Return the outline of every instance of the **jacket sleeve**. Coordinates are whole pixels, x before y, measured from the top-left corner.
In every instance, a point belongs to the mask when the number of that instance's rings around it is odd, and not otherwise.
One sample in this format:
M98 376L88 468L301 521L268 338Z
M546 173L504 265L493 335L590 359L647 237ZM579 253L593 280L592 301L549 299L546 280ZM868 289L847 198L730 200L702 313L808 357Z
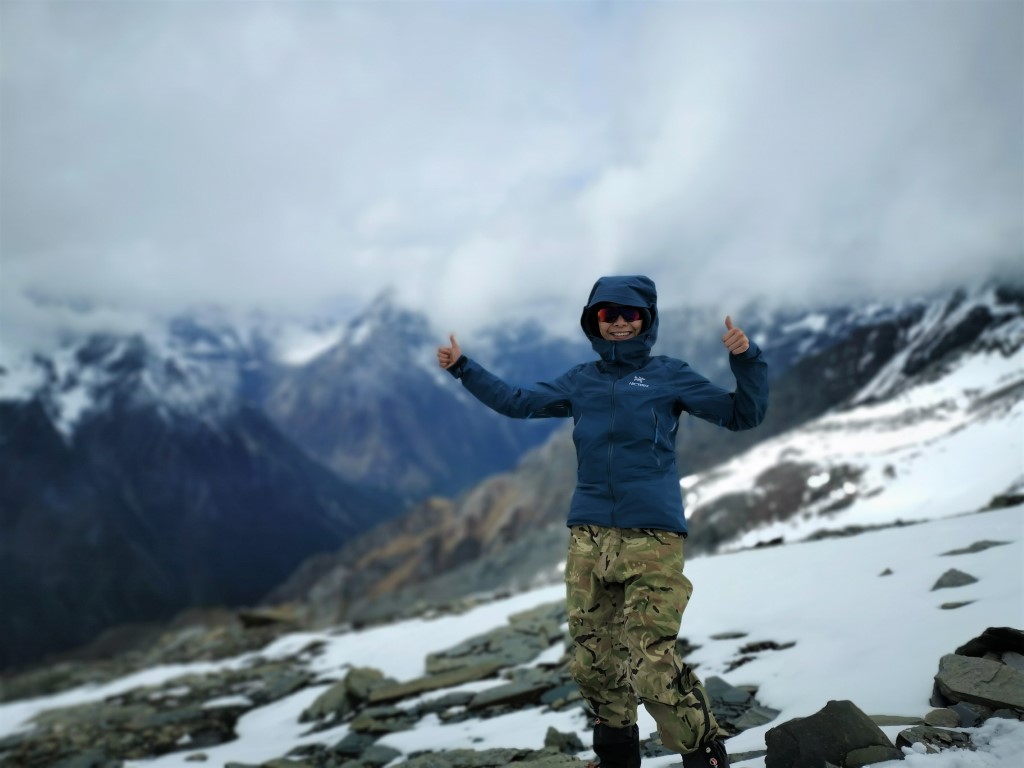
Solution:
M528 388L511 386L464 355L447 370L456 378L460 379L464 387L475 397L491 409L505 416L525 419L532 418L567 417L572 415L570 395L573 370L552 381L537 383Z
M762 422L766 414L769 390L767 374L767 364L760 349L751 341L750 348L740 355L730 355L729 362L737 384L736 391L730 392L714 384L684 364L680 396L680 401L684 410L697 417L734 431L754 428Z

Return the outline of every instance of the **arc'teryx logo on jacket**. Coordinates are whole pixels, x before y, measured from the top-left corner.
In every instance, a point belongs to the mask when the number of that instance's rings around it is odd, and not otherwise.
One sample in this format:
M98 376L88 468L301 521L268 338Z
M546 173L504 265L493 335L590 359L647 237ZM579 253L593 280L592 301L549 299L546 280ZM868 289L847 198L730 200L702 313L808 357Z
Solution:
M742 355L730 355L730 365L738 385L734 394L712 383L681 360L650 354L659 329L654 282L642 276L599 278L581 315L581 326L601 359L578 365L553 381L537 383L528 388L510 386L465 356L449 369L476 398L497 412L514 418L572 417L575 423L573 435L578 461L577 483L568 518L568 525L592 524L624 528L652 528L681 532L687 531L675 459L675 439L679 416L685 412L734 431L756 427L764 418L768 396L767 365L760 350L754 344ZM638 337L622 341L607 341L599 335L593 310L601 302L646 308L649 318Z

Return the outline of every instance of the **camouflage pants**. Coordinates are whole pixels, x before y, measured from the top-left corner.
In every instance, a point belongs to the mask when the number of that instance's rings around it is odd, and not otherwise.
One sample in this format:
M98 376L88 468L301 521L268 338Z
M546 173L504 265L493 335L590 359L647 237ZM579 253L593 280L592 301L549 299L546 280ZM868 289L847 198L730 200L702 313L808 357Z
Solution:
M683 575L684 539L681 534L649 529L619 529L589 525L571 527L566 573L569 630L576 647L570 670L596 717L615 729L629 727L637 722L637 704L642 703L657 723L662 742L669 749L684 754L694 751L703 740L721 735L699 678L678 657L675 647L683 612L692 592L692 583Z

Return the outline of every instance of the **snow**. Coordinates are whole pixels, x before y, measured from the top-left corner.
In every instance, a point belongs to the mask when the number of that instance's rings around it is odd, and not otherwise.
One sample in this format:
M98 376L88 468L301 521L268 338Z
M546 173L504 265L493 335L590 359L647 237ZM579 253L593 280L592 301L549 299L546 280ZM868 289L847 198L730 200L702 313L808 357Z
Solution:
M0 375L0 401L19 401L28 399L46 383L46 373L42 367L34 364L30 358L22 356L13 356L1 363L3 371Z
M308 363L340 342L343 336L343 328L339 325L326 328L314 329L295 326L289 327L281 332L279 337L275 339L275 347L274 356L277 361L285 365L298 367Z
M814 334L818 334L824 331L828 326L828 318L825 314L819 313L811 313L797 321L781 327L781 333L786 334L793 333L799 331L805 331Z
M221 697L204 702L202 706L203 709L209 709L231 707L241 706L242 707L248 707L252 706L252 701L247 697L239 695L235 696L229 696Z
M807 482L810 491L829 481L824 479L842 466L860 471L858 480L844 484L840 495L854 497L848 506L822 517L817 510L838 499L834 497L805 508L806 514L754 528L728 546L737 550L781 537L793 542L821 529L840 529L852 524L869 525L947 516L986 506L994 495L1018 485L1024 476L1024 400L1018 395L999 396L1024 384L1024 346L1009 356L996 351L964 357L942 377L906 390L891 399L827 414L797 429L761 443L726 464L683 481L688 517L698 526L702 509L725 494L755 491L758 476L785 461L814 464L815 469Z
M760 703L782 711L773 724L739 734L727 744L733 753L765 749L764 732L785 720L815 713L831 699L849 699L867 713L921 717L931 709L928 701L939 658L991 626L1024 626L1024 507L933 520L920 525L889 528L857 536L695 558L685 568L696 587L680 633L700 647L689 656L703 678L718 674L734 685L756 685ZM258 653L264 660L301 655L323 682L244 715L237 725L238 740L203 750L210 764L256 763L281 756L302 743L336 744L347 732L347 725L314 734L298 722L300 713L351 666L372 666L401 681L425 674L424 656L505 624L511 614L565 597L562 586L547 587L486 604L458 616L411 620L361 631L303 632L285 636ZM552 712L537 707L494 718L446 724L434 715L423 717L412 730L388 735L379 742L408 753L428 749L515 747L541 749L548 726L577 733L585 745L590 743L589 725L579 710ZM101 686L86 687L48 697L0 705L0 737L26 728L32 716L48 708L104 699L119 692L225 666L236 669L252 662L254 653L226 661L158 668ZM974 732L979 753L913 754L900 764L928 768L984 768L1007 765L1024 753L1024 722L990 721ZM797 643L793 648L765 652L731 672L724 672L744 644L768 640ZM127 760L125 768L189 768L186 749L150 760ZM931 591L936 579L953 566L979 579L966 587ZM1011 542L972 554L946 557L942 554L982 539ZM434 699L455 690L483 690L503 681L489 680L423 695ZM679 763L678 756L644 760L644 768L665 768ZM539 655L534 663L555 661L563 649L559 643ZM639 727L644 735L656 730L652 719L642 711ZM745 637L728 640L711 639L724 631L745 632ZM947 601L974 601L954 611L939 608ZM740 764L746 768L764 768L763 757ZM886 728L891 738L902 729Z

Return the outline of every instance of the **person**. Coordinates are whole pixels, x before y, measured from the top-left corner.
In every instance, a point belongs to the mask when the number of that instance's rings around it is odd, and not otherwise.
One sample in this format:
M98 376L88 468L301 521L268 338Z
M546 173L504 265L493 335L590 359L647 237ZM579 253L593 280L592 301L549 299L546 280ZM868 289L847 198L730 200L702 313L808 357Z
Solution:
M640 768L637 708L641 702L656 722L664 746L682 755L685 768L729 766L723 731L717 724L701 681L675 652L681 619L694 587L683 573L686 522L675 457L675 441L679 417L685 412L731 430L752 429L764 419L768 398L767 365L760 349L726 316L723 340L737 386L732 393L710 382L681 360L651 354L659 328L656 285L646 275L599 277L581 314L581 327L601 359L577 365L554 380L523 387L509 385L463 354L454 334L437 351L438 362L484 405L513 418L571 417L578 462L577 481L567 520L570 532L565 575L570 634L574 643L571 672L595 718L593 747L602 768Z

